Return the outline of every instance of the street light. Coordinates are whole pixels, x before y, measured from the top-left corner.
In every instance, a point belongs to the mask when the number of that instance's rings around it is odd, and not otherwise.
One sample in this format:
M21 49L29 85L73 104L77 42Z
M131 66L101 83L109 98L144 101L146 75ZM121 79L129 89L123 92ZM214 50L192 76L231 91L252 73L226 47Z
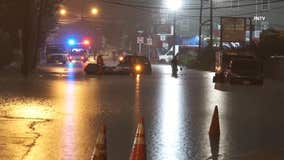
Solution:
M167 8L175 12L182 7L182 1L180 0L167 0L166 3Z
M177 10L181 8L182 6L182 1L180 0L167 0L166 3L167 8L174 12L173 21L173 55L175 55L175 51L176 51L175 47L176 43L176 14Z
M93 15L97 15L99 11L98 10L97 8L92 8L91 11L92 16Z
M61 16L65 16L67 13L66 9L60 9L59 13L60 13Z

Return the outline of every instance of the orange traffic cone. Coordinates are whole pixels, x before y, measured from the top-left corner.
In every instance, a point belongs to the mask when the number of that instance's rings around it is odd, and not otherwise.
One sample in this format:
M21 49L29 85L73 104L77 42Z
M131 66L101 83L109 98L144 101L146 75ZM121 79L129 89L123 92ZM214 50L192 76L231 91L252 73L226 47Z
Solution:
M209 131L209 135L212 136L220 136L220 129L219 118L218 111L218 107L216 104L214 111L210 127Z
M107 126L103 125L100 130L99 134L96 141L96 145L91 159L94 160L107 160L107 150L106 133L106 127Z
M132 148L132 149L129 160L146 160L146 146L145 142L144 127L144 122L143 118L141 118L138 124L134 141Z

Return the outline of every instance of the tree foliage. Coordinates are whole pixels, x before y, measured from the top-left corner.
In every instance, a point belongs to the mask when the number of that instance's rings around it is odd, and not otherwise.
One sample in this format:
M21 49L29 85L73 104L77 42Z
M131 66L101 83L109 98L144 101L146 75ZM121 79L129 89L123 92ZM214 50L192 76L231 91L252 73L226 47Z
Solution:
M24 56L23 63L25 65L30 65L35 68L36 60L38 60L33 57L38 57L39 48L43 47L47 37L48 37L49 33L53 31L57 24L57 12L58 6L63 0L0 0L0 28L3 32L7 33L10 37L8 41L1 41L0 43L10 43L6 46L12 46L12 48L20 48L19 41L23 41L23 52ZM19 39L19 30L21 30L23 34L23 39ZM11 54L9 50L4 57L12 57L12 52ZM26 72L32 69L31 67L25 67L28 68Z

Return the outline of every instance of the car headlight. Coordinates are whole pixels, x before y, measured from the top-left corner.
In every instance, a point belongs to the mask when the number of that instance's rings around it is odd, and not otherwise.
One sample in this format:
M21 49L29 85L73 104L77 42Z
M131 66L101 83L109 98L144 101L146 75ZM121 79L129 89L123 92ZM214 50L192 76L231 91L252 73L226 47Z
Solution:
M118 59L120 62L123 61L124 57L123 59L123 56L119 56L119 59Z
M219 73L221 72L221 66L216 66L215 69L216 72Z
M135 72L139 72L137 73L141 72L142 68L141 65L137 64L137 66L136 64L134 70L135 68Z

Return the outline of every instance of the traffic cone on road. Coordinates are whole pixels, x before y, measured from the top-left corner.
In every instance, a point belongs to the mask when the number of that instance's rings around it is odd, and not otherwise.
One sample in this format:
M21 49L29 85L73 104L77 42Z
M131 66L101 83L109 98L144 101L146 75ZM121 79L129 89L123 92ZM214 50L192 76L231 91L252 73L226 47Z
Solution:
M129 160L146 160L146 146L145 142L144 127L144 122L143 118L141 118L138 124L138 125L135 136L134 142L132 148L132 149Z
M216 137L218 136L219 138L220 134L220 130L219 117L218 111L218 107L216 104L214 111L210 127L209 131L209 135L212 136L216 136Z
M104 124L101 128L96 141L96 145L92 156L91 160L107 160L107 149L106 132L106 127Z

